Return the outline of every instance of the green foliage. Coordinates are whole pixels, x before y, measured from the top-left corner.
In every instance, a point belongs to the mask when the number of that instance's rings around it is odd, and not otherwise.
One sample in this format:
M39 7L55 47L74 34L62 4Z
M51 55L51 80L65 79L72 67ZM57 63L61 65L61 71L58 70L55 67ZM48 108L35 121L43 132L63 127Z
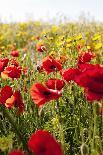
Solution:
M52 55L53 57L58 58L65 55L66 59L63 64L63 68L65 69L69 67L75 67L77 63L78 53L77 45L79 44L83 45L82 50L88 50L87 46L90 46L94 51L97 56L92 62L95 63L103 64L103 32L103 24L94 23L90 23L81 25L78 23L73 23L63 24L55 26L48 24L44 24L33 22L27 22L29 23L6 24L0 24L0 51L1 57L7 57L11 59L10 51L14 48L20 51L20 56L17 60L22 67L27 67L28 71L26 75L22 75L18 80L13 81L9 79L3 80L5 79L0 78L1 83L0 84L1 88L6 85L12 86L15 90L19 89L22 95L23 100L25 104L25 109L22 115L17 115L15 108L9 109L4 108L0 103L0 150L4 152L4 155L8 151L13 148L21 148L25 150L27 149L27 141L30 136L35 130L40 129L45 129L51 132L55 136L58 141L62 145L65 155L99 155L99 153L103 151L103 116L96 113L95 108L97 109L99 107L94 107L90 102L86 101L83 90L78 86L72 82L66 84L63 90L62 97L57 101L53 101L45 104L42 109L38 109L38 108L33 102L30 95L30 89L32 85L37 82L43 83L47 80L52 77L61 78L60 73L47 75L43 72L39 72L36 67L41 64L43 58L48 55ZM39 41L43 41L46 46L47 51L42 54L37 52L35 46ZM40 40L34 39L39 35ZM101 37L98 36L101 35ZM95 133L95 135L92 134Z

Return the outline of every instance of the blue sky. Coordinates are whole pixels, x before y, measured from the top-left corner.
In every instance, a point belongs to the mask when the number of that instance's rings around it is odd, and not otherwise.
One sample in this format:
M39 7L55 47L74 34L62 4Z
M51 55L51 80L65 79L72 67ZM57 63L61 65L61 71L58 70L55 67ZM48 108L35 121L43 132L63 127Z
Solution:
M23 21L29 19L39 20L40 19L47 20L54 17L57 17L63 14L64 15L68 17L70 19L77 19L79 15L83 12L88 13L92 16L97 20L103 21L103 0L0 0L0 19L2 19L4 21Z

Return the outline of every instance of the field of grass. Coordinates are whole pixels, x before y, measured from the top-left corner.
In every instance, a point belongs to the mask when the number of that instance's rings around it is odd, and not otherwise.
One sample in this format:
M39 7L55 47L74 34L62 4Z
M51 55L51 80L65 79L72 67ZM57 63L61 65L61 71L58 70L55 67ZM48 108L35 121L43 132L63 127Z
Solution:
M55 25L37 22L26 22L28 23L4 24L0 24L0 101L0 155L8 155L13 150L22 150L27 155L35 154L36 155L103 155L103 79L103 24L93 23L70 23ZM30 148L28 141L32 134L39 130L46 130L55 138L56 142L63 151L61 154L56 153L52 154L43 152L37 153ZM46 82L50 79L59 79L63 82L58 83ZM46 143L50 143L48 139L45 139ZM23 155L14 153L9 155ZM50 149L56 148L50 146Z

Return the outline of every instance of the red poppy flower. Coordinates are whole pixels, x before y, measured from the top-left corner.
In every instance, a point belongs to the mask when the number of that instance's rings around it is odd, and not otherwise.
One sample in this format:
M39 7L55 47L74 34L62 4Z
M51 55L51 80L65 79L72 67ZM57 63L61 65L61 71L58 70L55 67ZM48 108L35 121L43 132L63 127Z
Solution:
M3 104L8 108L10 108L14 106L14 107L18 108L18 113L19 113L23 112L24 108L24 104L22 100L22 95L21 97L20 91L17 91L13 92L12 88L10 86L6 86L2 88L0 94L0 103Z
M4 103L7 108L12 108L15 104L15 98L12 94L12 96L8 98L5 102L6 103Z
M25 154L20 150L13 150L15 151L11 151L8 155L27 155Z
M19 57L19 53L16 49L15 51L11 51L11 55L14 57Z
M81 73L87 71L88 70L92 70L101 68L101 65L97 64L93 65L95 64L88 64L87 63L79 65L78 69Z
M44 43L40 42L36 44L36 49L38 52L42 52L46 51L46 47L45 47Z
M13 79L16 78L20 78L21 72L21 68L19 67L17 67L13 65L6 67L5 69L1 74L2 78L8 78L9 77Z
M13 95L13 91L11 87L9 86L5 86L1 89L0 94L0 103L5 104L6 100L12 96Z
M68 82L72 80L76 81L75 80L76 76L77 76L81 73L78 69L74 68L71 68L67 69L61 72L63 79L67 81Z
M90 60L96 56L90 51L85 51L87 52L83 52L80 56L78 62L78 64L89 62L92 61Z
M0 58L0 74L2 72L7 65L9 61L9 59L7 58Z
M24 105L20 91L16 91L16 93L15 91L13 95L15 99L14 107L15 106L17 109L18 107L18 113L22 113L24 110Z
M46 85L49 89L53 89L60 90L64 87L65 83L64 81L59 79L54 79L52 78L50 79L45 83Z
M37 131L33 134L31 136L29 140L28 141L28 146L30 150L37 155L63 155L63 152L60 145L59 144L55 139L48 131L43 130L39 130Z
M39 83L37 83L32 86L30 91L32 99L33 99L34 103L38 105L39 106L40 106L46 103L47 102L49 102L51 100L56 100L61 96L61 92L57 90L54 90L46 88L45 86Z
M56 72L54 71L58 70L60 71L62 68L61 64L57 61L51 57L49 56L47 57L43 60L42 67L47 73L48 74L52 72Z
M83 72L77 77L76 78L76 83L81 86L85 88L85 92L87 97L87 99L92 101L93 100L99 100L103 98L103 67L102 67L95 65L94 67Z

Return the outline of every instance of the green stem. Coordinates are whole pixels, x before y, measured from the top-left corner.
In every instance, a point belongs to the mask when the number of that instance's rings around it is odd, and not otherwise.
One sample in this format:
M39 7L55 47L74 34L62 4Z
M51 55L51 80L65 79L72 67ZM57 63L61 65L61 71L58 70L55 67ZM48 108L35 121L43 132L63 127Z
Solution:
M23 149L27 150L28 153L30 153L29 149L28 151L27 143L24 136L23 136L18 128L18 127L13 118L11 114L10 116L10 114L6 108L4 107L2 107L2 112L5 118L7 118L9 122L12 126L12 128L14 132L17 136L19 142L22 143L23 147Z
M97 130L98 128L97 115L97 106L95 102L93 105L93 137L92 146L92 150L96 150L96 148L95 145L96 147L95 142L95 138L98 134Z
M56 104L54 102L54 108L55 114L58 120L59 134L62 146L64 151L65 151L65 138L64 134L63 130L64 132L61 121L60 118L61 120L61 115L59 109L59 101L57 99Z

